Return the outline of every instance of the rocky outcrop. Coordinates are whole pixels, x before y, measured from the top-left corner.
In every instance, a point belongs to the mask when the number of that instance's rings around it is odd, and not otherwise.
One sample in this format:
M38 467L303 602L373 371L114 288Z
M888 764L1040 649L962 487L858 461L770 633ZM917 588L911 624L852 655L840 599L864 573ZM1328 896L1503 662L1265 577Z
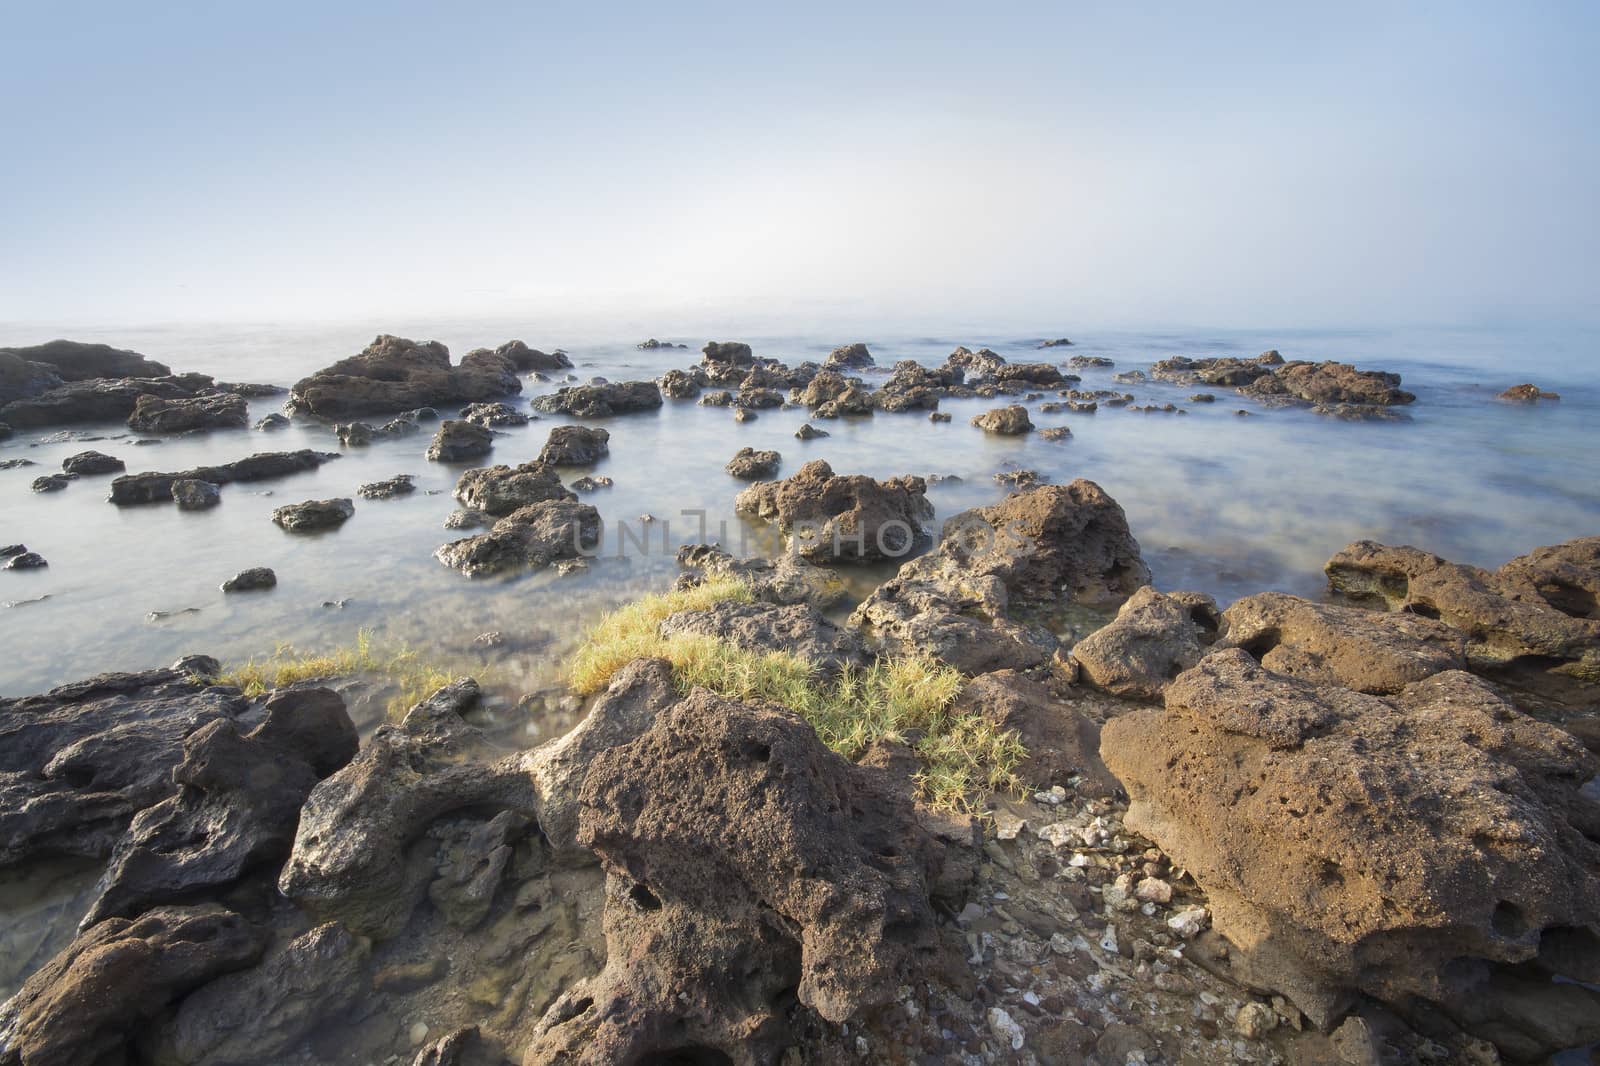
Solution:
M608 454L609 432L602 428L594 428L576 425L553 426L538 458L541 462L559 466L573 466L592 465Z
M1541 401L1555 401L1560 399L1560 394L1542 389L1531 383L1525 383L1508 388L1497 395L1497 399L1504 401L1531 404Z
M841 1023L891 998L896 987L939 963L941 950L929 897L944 889L943 847L918 826L908 800L882 771L853 766L825 749L802 719L775 707L740 704L699 691L660 712L644 735L596 755L584 780L579 840L599 854L607 874L607 968L564 994L546 1015L523 1061L593 1063L668 1061L678 1057L746 1064L774 1061L790 1038L784 1004L792 997L829 1022Z
M490 452L493 446L493 434L489 429L471 422L459 420L445 420L440 425L427 450L427 459L444 462L462 462L480 458Z
M435 553L440 562L473 577L511 570L543 567L560 560L579 558L593 550L599 544L601 528L598 511L592 506L561 498L521 507L497 521L488 533L452 542L439 548Z
M189 480L206 482L215 485L265 480L311 470L330 460L338 458L337 453L324 453L306 449L294 452L259 453L231 463L176 473L141 473L117 477L111 484L109 499L113 504L124 505L169 501L173 498L173 487L176 482Z
M207 510L221 504L221 495L219 486L211 482L194 479L185 479L173 482L171 486L171 497L179 510L194 511Z
M1438 673L1468 668L1465 635L1442 623L1411 612L1386 613L1330 604L1316 603L1283 593L1267 592L1239 599L1223 613L1226 635L1221 646L1243 648L1272 672L1317 684L1335 684L1370 694L1392 694Z
M1133 798L1126 824L1159 844L1206 892L1215 930L1232 942L1237 979L1286 994L1320 1026L1332 1023L1352 994L1363 993L1405 1010L1429 1001L1470 1029L1503 966L1570 977L1600 972L1600 805L1579 791L1600 765L1572 736L1519 713L1486 683L1462 671L1445 671L1384 698L1276 675L1238 648L1213 653L1167 687L1164 707L1135 711L1106 724L1101 753ZM1495 1043L1542 1051L1539 1019L1502 1000ZM1600 1039L1600 997L1590 993L1584 1042ZM1549 946L1563 940L1576 948L1563 959Z
M250 869L280 865L289 853L302 805L316 782L344 766L356 753L359 738L338 694L324 687L275 692L265 703L260 723L245 733L233 719L214 719L183 740L183 760L171 771L176 793L139 813L116 846L83 922L85 928L110 916L133 916L153 905L229 885Z
M162 434L222 428L244 428L248 425L247 404L243 398L228 393L183 399L168 399L152 395L140 396L126 422L136 432Z
M988 433L1007 436L1024 434L1034 429L1026 408L1020 405L1012 405L1005 408L994 409L973 418L970 423Z
M900 477L881 482L862 475L836 476L826 461L816 460L805 464L791 479L759 483L741 492L736 499L736 511L773 522L789 538L793 550L810 561L856 562L904 558L928 537L921 523L932 517L932 507L926 499L926 484L921 477Z
M353 502L348 498L332 499L307 501L275 508L272 514L273 522L289 533L303 533L316 532L338 528L354 514Z
M823 367L828 370L847 369L861 369L874 366L875 362L866 345L862 343L853 343L838 347L832 350L823 362Z
M95 379L140 378L161 378L170 376L172 372L167 366L130 350L117 349L104 344L55 340L37 346L0 348L0 356L44 366L62 381L79 381Z
M155 378L92 379L66 382L37 395L13 400L0 407L0 420L17 428L28 428L75 423L124 420L129 417L142 397L151 395L170 400L188 399L213 386L213 380L205 375L189 374L179 376Z
M1400 388L1400 375L1381 371L1364 371L1347 364L1330 361L1317 363L1302 361L1285 362L1276 351L1269 351L1254 359L1228 357L1197 359L1179 356L1161 360L1151 368L1152 378L1185 385L1200 384L1232 388L1270 403L1296 403L1310 405L1320 413L1361 417L1365 409L1406 405L1415 401L1415 395Z
M859 635L852 629L839 627L827 619L810 603L801 603L782 606L763 602L724 601L705 609L675 612L660 623L659 632L664 637L687 634L711 637L749 651L791 654L813 665L824 675L836 674L845 669L866 666L866 658Z
M1222 619L1211 597L1193 592L1160 593L1148 585L1140 589L1122 605L1114 621L1075 644L1071 654L1087 683L1116 695L1139 699L1159 699L1167 684L1185 670L1195 665L1218 636Z
M715 370L731 367L748 367L755 362L751 346L742 342L721 342L711 341L702 348L702 364L708 368Z
M523 507L551 500L575 500L576 495L564 487L556 470L543 461L535 461L512 467L503 465L466 470L459 478L453 496L466 508L495 516L505 516Z
M493 400L522 391L517 368L509 357L482 349L470 353L457 365L451 365L448 349L437 341L421 343L389 335L379 335L363 352L338 362L299 381L291 389L288 409L331 419L346 419L358 415L395 412L427 406L461 405Z
M748 447L740 449L724 468L731 476L745 480L762 480L774 478L782 460L779 452L771 450L758 450Z
M1600 536L1538 549L1493 571L1453 563L1412 547L1389 547L1366 540L1349 545L1330 560L1326 568L1331 588L1357 601L1435 619L1465 634L1467 659L1470 669L1553 698L1592 704L1600 670Z
M64 472L81 476L91 476L122 472L126 469L124 461L115 457L91 450L72 455L63 460L62 467Z
M553 394L537 397L532 404L539 411L565 414L580 418L597 418L651 410L661 407L663 402L660 387L652 380L620 383L563 387Z
M130 674L106 674L34 696L0 700L0 867L48 856L106 857L137 812L161 802L176 790L171 773L183 756L183 738L213 721L233 720L246 710L246 701L233 692L204 687L183 670L173 669Z
M687 399L696 397L709 382L703 371L687 371L675 369L667 371L659 380L659 385L664 395L674 399Z
M0 1009L0 1063L18 1066L119 1066L126 1061L130 1034L138 1025L155 1019L173 1002L209 980L255 963L264 945L264 935L233 912L215 905L155 909L133 920L114 917L81 933L71 945L29 978L20 991Z
M491 351L484 349L476 349L469 352L463 363L490 363L490 355L506 362L515 370L522 373L537 372L548 372L572 368L573 364L565 352L559 350L549 353L531 348L522 340L511 340Z

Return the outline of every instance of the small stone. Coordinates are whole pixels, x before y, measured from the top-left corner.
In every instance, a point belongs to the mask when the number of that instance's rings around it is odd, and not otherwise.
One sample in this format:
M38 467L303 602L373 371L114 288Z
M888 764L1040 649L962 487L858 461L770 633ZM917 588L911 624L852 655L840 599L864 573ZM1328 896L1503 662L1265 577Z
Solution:
M1205 929L1209 918L1208 911L1203 907L1191 907L1179 912L1168 919L1166 924L1169 929L1183 939L1192 939Z
M1147 877L1136 884L1134 895L1139 901L1165 904L1171 901L1173 893L1172 886L1167 882L1155 877Z
M1259 1039L1277 1027L1279 1019L1276 1013L1267 1005L1259 1002L1248 1002L1236 1012L1233 1022L1235 1030L1248 1039Z
M429 1026L425 1022L418 1021L411 1026L409 1030L409 1038L413 1046L419 1046L424 1043L430 1030Z
M275 572L271 568L263 567L255 567L243 571L221 584L221 590L226 593L270 589L277 584Z
M1003 1008L991 1007L986 1014L990 1028L998 1038L1008 1044L1014 1052L1022 1049L1025 1039L1025 1031Z
M997 837L1001 840L1014 840L1027 825L1027 821L1016 813L1004 808L999 808L993 814Z

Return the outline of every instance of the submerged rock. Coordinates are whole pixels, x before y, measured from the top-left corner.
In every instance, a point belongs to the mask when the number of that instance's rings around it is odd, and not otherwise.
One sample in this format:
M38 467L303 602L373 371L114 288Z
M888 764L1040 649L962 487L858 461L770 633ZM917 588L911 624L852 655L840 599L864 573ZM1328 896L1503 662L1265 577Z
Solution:
M394 412L437 405L461 405L498 399L522 391L518 370L509 356L480 349L470 353L453 367L446 347L438 342L421 343L389 335L380 335L358 355L342 360L299 381L292 387L288 407L292 412L304 412L331 419L346 419L356 415Z
M414 477L408 474L402 474L382 481L364 484L358 488L357 494L367 499L391 499L415 492Z
M354 514L353 502L347 498L307 501L274 509L271 520L287 532L294 533L315 532L339 527Z
M533 401L535 408L544 412L565 414L581 418L596 418L656 409L663 405L661 390L653 380L596 385L563 387L553 394L539 397Z
M804 423L794 435L798 440L811 440L825 438L831 435L827 431L821 430L816 428L809 423Z
M1536 403L1541 400L1554 401L1560 399L1560 395L1554 392L1543 390L1531 383L1525 383L1508 388L1497 395L1497 399L1514 402L1527 403Z
M172 483L170 491L172 499L180 510L194 511L211 509L221 503L221 495L219 486L211 482L194 479L184 479Z
M495 516L504 516L522 507L551 500L571 500L577 497L564 487L556 470L546 462L534 461L514 467L502 465L492 467L469 469L461 475L454 490L454 497L467 509Z
M1236 979L1287 994L1317 1025L1328 1026L1358 991L1404 1009L1420 1001L1436 1003L1470 1029L1500 965L1573 975L1600 969L1600 808L1578 791L1600 763L1568 734L1520 714L1486 683L1458 670L1440 673L1384 698L1288 678L1265 669L1240 648L1213 653L1167 687L1164 709L1139 710L1114 719L1103 730L1102 755L1132 796L1127 825L1157 842L1207 892L1214 928L1232 942ZM1540 1022L1503 1002L1499 1042L1538 1046ZM1547 949L1565 931L1579 931L1573 957L1559 961ZM1586 1042L1600 1038L1600 997L1589 992Z
M36 493L48 493L60 491L66 489L72 482L78 478L78 474L64 473L57 473L42 476L35 478L31 485L31 490Z
M11 570L29 570L46 568L49 564L40 554L30 551L24 551L9 556L6 560L4 569Z
M524 506L499 519L487 533L457 541L440 547L435 553L440 562L473 577L509 570L547 566L559 560L579 558L598 546L600 536L599 512L591 506L563 498Z
M277 583L276 574L270 567L256 567L244 570L222 583L221 590L226 593L233 592L261 590L275 587Z
M477 424L459 420L445 420L440 425L427 450L427 458L434 461L453 462L469 461L488 454L493 448L493 435L490 430Z
M336 424L334 433L342 445L349 446L365 446L370 444L374 435L374 429L370 424L362 422Z
M263 480L311 470L330 460L338 458L336 453L324 453L306 449L294 452L259 453L238 461L217 466L199 468L179 473L140 473L116 477L111 484L109 501L118 505L139 504L172 500L174 483L187 480L201 481L216 485Z
M971 424L989 433L1000 435L1020 435L1031 431L1034 427L1029 418L1027 409L1020 405L1012 405L1005 408L994 409L973 418Z
M899 477L880 482L864 475L837 476L825 461L815 460L804 465L793 477L783 481L758 483L741 492L736 499L736 511L774 522L789 539L794 550L810 561L855 562L903 558L929 537L921 522L931 519L933 510L926 498L926 484L921 477Z
M602 428L593 428L576 425L553 426L539 457L541 462L565 466L590 465L597 462L608 453L609 432Z
M874 366L875 361L864 343L853 343L834 348L825 359L823 365L825 369L859 369Z
M257 421L252 428L258 431L273 431L287 428L291 424L290 419L282 414L274 412L267 415Z
M64 472L82 476L98 475L125 471L126 465L121 459L93 450L75 454L63 460L62 467Z
M181 433L195 430L225 428L243 428L247 426L247 402L241 397L229 394L218 394L182 399L170 399L152 395L140 396L127 420L129 427L138 433Z
M463 420L488 428L525 425L530 421L529 416L501 402L471 404L460 413Z
M769 450L758 451L748 446L740 449L726 465L725 470L732 476L745 480L769 479L775 476L781 462L781 455L777 451Z

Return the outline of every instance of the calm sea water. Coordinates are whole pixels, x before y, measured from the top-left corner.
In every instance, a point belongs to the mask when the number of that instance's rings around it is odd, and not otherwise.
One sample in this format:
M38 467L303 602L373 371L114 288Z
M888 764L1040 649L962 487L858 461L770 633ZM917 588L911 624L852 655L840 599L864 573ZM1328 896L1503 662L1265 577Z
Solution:
M460 466L426 461L427 434L355 448L316 472L267 483L226 486L221 507L194 515L166 505L119 509L106 502L106 478L84 478L58 494L32 494L30 481L88 446L123 457L130 470L177 470L269 450L309 447L341 452L330 428L303 421L282 432L222 431L135 448L119 424L78 428L101 441L51 441L40 431L0 444L0 458L27 457L40 465L0 472L0 543L24 542L51 562L39 573L0 572L0 694L18 695L105 670L142 668L200 652L234 662L270 654L283 643L309 651L352 643L359 631L468 667L486 663L509 689L535 690L555 683L560 655L601 609L673 579L672 548L698 534L700 510L735 543L746 528L732 513L739 483L721 469L741 445L781 451L784 477L810 458L826 458L839 473L960 475L930 491L939 519L1006 494L992 474L1017 465L1057 482L1091 477L1122 503L1161 588L1197 588L1225 601L1268 588L1318 595L1325 559L1355 538L1414 544L1458 560L1492 567L1535 546L1599 532L1600 336L1592 332L1412 331L1129 333L1074 335L1075 348L1035 351L1038 334L1003 332L789 334L724 329L716 337L751 341L758 353L791 362L821 358L837 343L865 340L882 366L904 357L935 365L957 344L991 347L1013 361L1106 355L1127 371L1171 355L1251 355L1276 347L1286 358L1337 359L1400 372L1418 399L1407 423L1350 424L1291 409L1265 409L1225 391L1182 416L1103 409L1094 415L1033 415L1037 426L1070 425L1070 442L990 438L967 423L993 401L945 401L954 421L938 425L915 413L820 423L832 436L807 443L793 439L804 410L767 411L742 426L726 410L670 401L660 411L607 420L612 454L595 468L616 486L587 496L609 523L603 559L583 577L536 574L473 582L433 560L433 549L460 534L442 529ZM288 327L25 331L2 342L31 343L59 334L131 347L180 369L282 385L363 347L379 329L447 343L454 354L520 337L535 347L567 349L581 377L646 378L697 362L706 334L665 336L690 350L641 352L630 324L553 333L531 324L499 321L373 324L312 330ZM359 485L403 473L416 475L417 494L391 501L356 500L356 514L342 529L316 536L286 535L269 521L274 506L353 493ZM547 416L497 438L493 463L533 459L557 417ZM217 585L248 566L274 567L280 583L272 592L224 596ZM1562 402L1526 408L1494 401L1496 391L1527 379L1563 393ZM1182 402L1192 389L1154 383L1125 386L1140 402ZM477 649L472 639L490 630L511 638L501 649ZM1108 370L1083 372L1083 388L1114 387ZM886 574L881 568L854 575L862 594ZM626 523L648 546L627 540L618 556L617 526ZM251 421L279 407L279 398L251 402ZM530 382L518 405L543 387Z

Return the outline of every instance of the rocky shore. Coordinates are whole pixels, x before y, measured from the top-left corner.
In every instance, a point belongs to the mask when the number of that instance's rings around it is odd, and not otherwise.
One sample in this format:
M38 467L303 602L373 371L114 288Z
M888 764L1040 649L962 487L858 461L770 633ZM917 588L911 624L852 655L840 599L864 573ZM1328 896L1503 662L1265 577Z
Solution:
M569 679L575 727L532 747L509 742L472 677L456 677L363 736L349 712L361 678L323 676L252 690L206 655L0 701L0 872L71 862L96 872L66 939L18 963L20 987L0 1008L0 1066L369 1062L472 1066L560 1063L1270 1064L1543 1063L1600 1045L1600 537L1538 547L1490 571L1409 547L1357 540L1327 560L1322 598L1263 591L1223 604L1200 592L1158 587L1127 512L1094 480L1050 484L1011 463L1005 497L936 522L928 477L836 470L813 426L793 467L775 450L727 445L719 492L784 550L744 559L712 544L684 544L674 591L613 615L615 662ZM817 421L934 414L946 399L993 400L989 413L936 430L1015 449L1032 429L1070 450L1072 433L1030 417L1132 405L1133 393L1078 387L1107 360L1022 363L959 347L939 366L879 365L864 343L792 367L738 342L707 343L697 364L649 380L568 382L515 405L524 382L573 368L569 357L511 342L452 361L443 345L388 336L292 387L285 409L357 448L403 438L454 480L451 528L480 530L437 547L438 563L471 577L583 568L601 536L599 465L649 411L692 400L745 413L795 406ZM21 427L115 417L142 434L247 431L242 391L116 349L63 343L0 351L0 419ZM1365 420L1418 402L1393 373L1260 358L1169 358L1116 384L1233 390L1250 402ZM339 455L305 448L170 472L130 472L123 458L86 450L63 463L64 484L108 476L111 503L215 507L230 485L311 473ZM272 520L305 552L408 504L410 474L273 507ZM270 598L280 575L253 565L224 582L230 603ZM608 425L554 424L522 455L505 447L531 411ZM20 543L3 549L9 568L45 565Z

